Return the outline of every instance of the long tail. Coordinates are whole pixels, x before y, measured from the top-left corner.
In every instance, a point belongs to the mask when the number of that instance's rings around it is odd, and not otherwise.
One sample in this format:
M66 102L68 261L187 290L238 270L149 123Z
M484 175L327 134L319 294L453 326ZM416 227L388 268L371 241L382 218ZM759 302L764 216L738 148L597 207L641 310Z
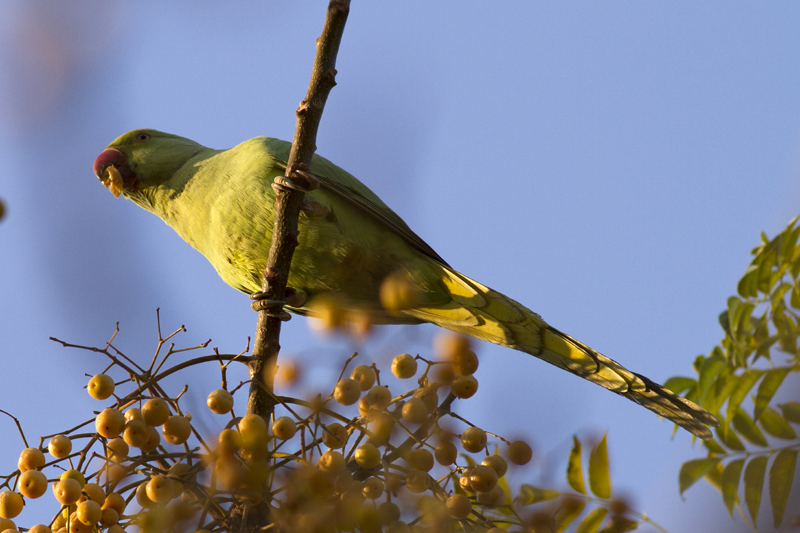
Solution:
M623 396L675 423L702 439L712 438L709 426L719 425L716 417L694 403L675 394L642 375L631 372L618 363L571 337L550 326L537 314L511 299L441 265L439 270L441 283L452 298L448 303L418 307L404 312L414 317L453 331L528 353Z

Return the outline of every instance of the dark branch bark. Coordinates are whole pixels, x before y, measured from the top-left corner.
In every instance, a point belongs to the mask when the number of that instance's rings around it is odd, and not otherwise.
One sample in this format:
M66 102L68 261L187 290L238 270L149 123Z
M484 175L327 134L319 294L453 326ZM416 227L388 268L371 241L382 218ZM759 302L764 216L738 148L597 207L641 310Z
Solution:
M298 220L305 192L317 187L315 181L309 174L313 155L316 149L316 136L323 109L329 93L335 84L335 62L349 9L350 0L332 0L329 4L323 31L317 42L317 52L307 95L298 108L296 129L285 176L286 180L276 179L275 222L269 256L263 276L262 290L268 300L282 301L285 294L293 252L298 243ZM282 305L275 304L259 312L250 371L251 382L248 403L248 413L258 414L268 421L274 409L274 401L272 395L274 369L280 348L279 339L281 324Z

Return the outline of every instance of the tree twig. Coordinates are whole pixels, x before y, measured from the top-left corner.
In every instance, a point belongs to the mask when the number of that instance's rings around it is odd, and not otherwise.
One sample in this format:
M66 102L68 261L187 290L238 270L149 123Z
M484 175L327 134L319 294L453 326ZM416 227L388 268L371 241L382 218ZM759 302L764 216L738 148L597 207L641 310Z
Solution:
M297 123L284 179L276 178L275 220L270 251L262 281L262 293L268 301L281 302L285 295L293 252L298 243L298 220L305 192L316 187L315 179L310 174L312 157L316 149L316 136L323 109L329 93L335 84L335 62L349 9L350 0L332 0L329 4L322 34L317 40L317 51L309 87L305 98L296 111ZM247 412L260 415L268 421L274 409L274 400L269 392L273 390L273 378L280 346L279 341L281 322L285 318L281 303L271 303L267 308L259 311L252 358L249 370L251 381L249 392Z

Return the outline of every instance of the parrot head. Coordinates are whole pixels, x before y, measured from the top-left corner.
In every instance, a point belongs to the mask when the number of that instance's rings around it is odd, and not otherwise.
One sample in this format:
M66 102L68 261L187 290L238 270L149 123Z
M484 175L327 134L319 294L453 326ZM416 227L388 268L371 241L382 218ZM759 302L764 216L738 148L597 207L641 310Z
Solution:
M170 179L177 170L192 156L205 149L202 145L188 139L150 129L137 129L124 134L115 140L95 159L93 167L95 176L117 197L122 194L138 203L146 202L149 191Z

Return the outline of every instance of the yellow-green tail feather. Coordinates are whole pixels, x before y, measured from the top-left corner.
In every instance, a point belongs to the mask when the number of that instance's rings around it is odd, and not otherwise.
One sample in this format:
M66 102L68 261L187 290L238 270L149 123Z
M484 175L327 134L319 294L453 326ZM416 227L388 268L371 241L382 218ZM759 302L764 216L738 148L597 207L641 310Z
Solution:
M703 439L712 437L708 426L715 426L719 423L715 417L691 401L682 398L642 375L631 372L615 361L590 348L584 344L550 326L537 314L511 299L442 265L440 283L450 296L450 301L442 304L425 305L404 312L416 318L436 324L446 329L528 353L623 396L675 423Z

